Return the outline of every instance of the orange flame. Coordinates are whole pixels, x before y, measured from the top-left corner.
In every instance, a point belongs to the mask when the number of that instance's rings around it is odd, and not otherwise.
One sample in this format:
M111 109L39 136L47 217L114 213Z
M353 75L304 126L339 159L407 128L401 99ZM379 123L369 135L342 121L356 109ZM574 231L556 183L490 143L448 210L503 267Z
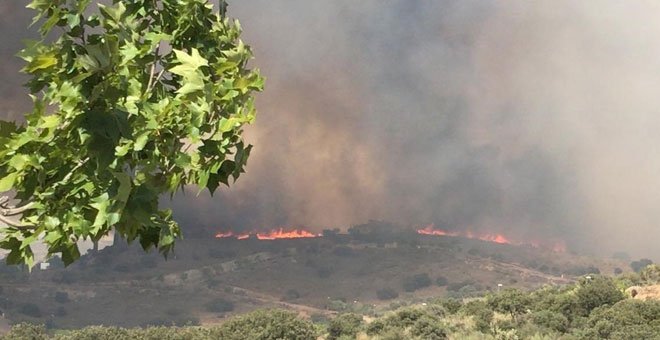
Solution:
M231 231L224 232L220 232L215 235L216 238L235 238L239 240L249 239L252 236L256 236L260 240L292 239L297 238L312 238L321 237L321 234L315 234L303 229L294 229L286 232L284 228L280 228L265 232L255 232L239 234L236 234Z
M314 234L308 231L301 229L297 229L290 231L285 231L282 227L277 230L272 230L266 233L257 233L256 235L258 239L263 240L287 239L296 238L311 238L320 237L320 234Z
M526 242L515 242L501 234L479 233L475 233L471 231L460 232L456 231L449 231L436 228L434 224L432 223L421 229L417 229L417 233L422 235L462 237L473 239L478 239L483 241L492 242L500 244L527 245L537 248L548 248L556 252L566 252L566 244L562 241L558 242L549 247L542 247L540 243L536 241Z

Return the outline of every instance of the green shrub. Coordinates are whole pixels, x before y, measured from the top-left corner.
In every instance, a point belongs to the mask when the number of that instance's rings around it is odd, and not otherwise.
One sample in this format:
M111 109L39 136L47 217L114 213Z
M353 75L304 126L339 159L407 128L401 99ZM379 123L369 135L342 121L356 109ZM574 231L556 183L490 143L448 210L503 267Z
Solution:
M381 300L389 300L397 298L399 296L398 292L393 289L389 288L382 288L384 289L379 289L376 293L378 299Z
M569 324L568 318L560 313L554 311L546 310L543 310L535 312L531 315L531 321L537 325L556 332L564 333L568 330Z
M518 316L526 312L526 311L531 305L531 299L526 293L514 288L508 288L495 295L492 295L487 298L488 304L493 310L510 315L515 322Z
M220 326L215 328L211 329L209 334L211 339L238 340L250 339L257 340L305 340L316 339L317 336L315 327L311 322L301 319L294 313L287 311L274 309L272 310L260 310L232 318Z
M58 334L52 339L57 340L98 340L102 339L123 340L129 340L134 339L128 330L123 328L96 326L91 326L77 330L73 330Z
M448 280L447 278L443 276L439 276L436 280L436 285L441 287L446 286L447 286L448 282Z
M636 272L638 273L643 269L649 265L653 264L653 261L645 258L646 259L641 259L637 261L633 261L630 263L630 267Z
M423 288L427 287L431 285L432 281L427 273L421 273L423 274L418 274L404 278L402 286L406 292L412 292L417 290Z
M229 312L234 310L234 303L231 301L221 298L216 298L205 305L207 310L210 312L218 313L222 313Z
M33 303L24 303L18 308L18 312L27 316L38 318L42 316L42 313L40 307Z
M475 325L475 329L483 333L488 333L491 329L491 323L493 319L494 315L493 311L487 308L483 308L474 312L473 318Z
M2 337L3 340L47 340L46 327L43 325L35 325L27 323L20 323L13 326L9 332Z
M407 307L401 309L397 311L392 315L386 318L386 322L388 326L399 327L404 329L413 325L420 318L425 315L424 311L417 307Z
M583 279L576 291L577 302L582 311L583 315L586 316L595 308L606 305L611 305L625 298L624 294L619 290L611 279L599 276L591 279Z
M435 318L428 315L425 315L415 321L410 330L411 334L425 340L440 340L447 339L448 331L446 326L439 318Z
M352 313L348 313L346 314L342 314L338 316L331 320L328 326L328 332L329 334L327 339L332 340L337 339L341 337L355 337L362 327L363 322L363 318L359 315Z
M444 299L439 302L440 305L445 308L445 309L448 313L453 314L457 313L461 308L463 305L461 301L456 299L450 298L448 299Z
M646 334L660 334L660 301L644 301L629 299L618 302L612 306L606 306L595 308L584 326L583 335L586 339L654 339L654 336L643 336ZM632 334L638 334L634 338Z

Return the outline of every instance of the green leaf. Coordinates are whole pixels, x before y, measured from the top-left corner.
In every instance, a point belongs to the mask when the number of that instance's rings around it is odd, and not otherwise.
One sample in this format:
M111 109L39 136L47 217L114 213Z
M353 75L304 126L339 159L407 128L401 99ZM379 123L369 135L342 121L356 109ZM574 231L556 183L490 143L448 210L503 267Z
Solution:
M133 148L136 151L141 151L149 140L149 135L151 134L147 131L148 132L144 132L138 136L135 140Z
M33 73L38 70L42 69L46 69L51 67L57 65L58 61L57 56L53 53L46 54L40 55L35 58L27 65L26 72Z
M8 191L12 189L15 183L15 181L18 175L18 173L14 172L15 173L11 173L0 180L0 192L3 192Z
M107 214L108 207L110 206L109 195L106 193L102 194L102 195L92 199L91 207L97 210L96 218L93 223L93 226L98 229L100 227L106 222L108 217Z

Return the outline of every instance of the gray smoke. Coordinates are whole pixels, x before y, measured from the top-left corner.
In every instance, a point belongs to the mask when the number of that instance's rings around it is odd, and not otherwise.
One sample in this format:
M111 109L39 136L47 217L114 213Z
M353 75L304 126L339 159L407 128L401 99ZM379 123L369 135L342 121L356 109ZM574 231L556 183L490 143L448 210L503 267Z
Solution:
M624 250L638 256L659 256L660 220L660 157L654 151L660 143L660 44L660 26L656 19L660 4L651 1L549 2L431 1L290 1L244 0L230 3L230 13L241 20L245 40L254 48L257 65L267 78L267 90L257 98L260 115L255 125L247 129L247 140L256 145L246 173L231 189L224 189L213 198L192 191L176 197L173 205L177 217L187 230L268 229L281 226L336 227L344 228L373 219L389 220L406 226L432 223L448 229L484 230L527 239L550 238L563 239L575 249L607 252ZM2 4L2 29L19 32L26 22L8 21L7 4ZM15 35L3 34L1 51L5 61L11 53L5 47L16 47ZM19 90L3 88L2 102L12 102ZM3 75L15 73L13 64L2 69Z

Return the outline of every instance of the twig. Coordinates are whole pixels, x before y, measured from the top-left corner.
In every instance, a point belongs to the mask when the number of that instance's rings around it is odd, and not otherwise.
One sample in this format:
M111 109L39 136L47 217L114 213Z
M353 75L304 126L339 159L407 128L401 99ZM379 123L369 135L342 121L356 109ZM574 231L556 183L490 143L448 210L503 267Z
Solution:
M9 226L17 228L32 229L36 229L36 226L34 225L25 224L20 222L13 221L9 219L5 216L1 214L0 215L0 222L2 222L8 225Z
M29 203L18 207L7 208L0 210L0 215L5 216L12 216L20 214L28 210L33 209L35 205L33 201Z

